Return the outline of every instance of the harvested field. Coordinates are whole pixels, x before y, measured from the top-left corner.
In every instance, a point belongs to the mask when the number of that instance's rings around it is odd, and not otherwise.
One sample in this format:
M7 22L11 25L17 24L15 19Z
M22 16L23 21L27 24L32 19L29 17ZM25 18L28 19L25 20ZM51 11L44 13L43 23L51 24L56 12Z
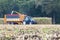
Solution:
M35 37L38 38L36 40L48 40L46 39L52 40L52 38L57 39L55 38L60 39L60 36L56 36L59 35L60 35L60 25L13 25L1 24L0 27L0 40L32 40L30 39L35 40ZM3 25L4 25L4 26L3 27ZM29 38L26 38L27 37Z
M33 17L33 18L37 23L38 24L52 24L52 18L44 17ZM2 21L5 19L1 18L0 19L0 24L1 24L5 23Z

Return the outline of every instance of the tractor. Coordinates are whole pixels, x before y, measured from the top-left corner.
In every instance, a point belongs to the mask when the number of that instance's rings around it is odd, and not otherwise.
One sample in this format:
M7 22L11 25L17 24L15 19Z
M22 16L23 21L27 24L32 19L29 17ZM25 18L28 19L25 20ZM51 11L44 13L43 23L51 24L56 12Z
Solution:
M19 12L12 11L12 12L13 13L9 14L4 15L4 24L25 24L23 25L28 24L37 24L37 22L36 21L32 19L32 17L19 13ZM14 12L16 13L14 14L13 15Z

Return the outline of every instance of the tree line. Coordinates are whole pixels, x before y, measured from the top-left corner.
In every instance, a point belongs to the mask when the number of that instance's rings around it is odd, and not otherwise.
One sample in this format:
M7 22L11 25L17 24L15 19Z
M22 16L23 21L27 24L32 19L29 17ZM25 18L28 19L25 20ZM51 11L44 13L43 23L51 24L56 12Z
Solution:
M33 17L52 17L55 24L55 20L57 22L60 22L59 19L60 21L59 16L60 18L60 10L59 12L60 8L60 0L0 0L0 17L4 17L5 14L10 14L12 10L25 14ZM57 19L58 19L58 20L57 21Z

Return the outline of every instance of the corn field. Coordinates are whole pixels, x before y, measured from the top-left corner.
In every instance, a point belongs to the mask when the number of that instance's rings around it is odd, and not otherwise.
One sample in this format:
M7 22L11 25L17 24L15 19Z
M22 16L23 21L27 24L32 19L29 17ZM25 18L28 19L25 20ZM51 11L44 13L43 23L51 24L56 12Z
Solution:
M6 25L8 24L4 25L6 24L1 24L0 27L0 40L60 40L60 25L8 25L10 24Z

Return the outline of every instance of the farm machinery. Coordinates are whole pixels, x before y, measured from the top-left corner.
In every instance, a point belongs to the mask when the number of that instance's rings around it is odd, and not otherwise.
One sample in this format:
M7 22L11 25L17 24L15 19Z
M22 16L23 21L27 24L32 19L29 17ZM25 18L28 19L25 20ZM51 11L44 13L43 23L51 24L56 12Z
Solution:
M19 13L19 12L12 11L12 12L13 13L9 14L4 15L4 24L37 24L37 22L36 21L32 19L32 17ZM13 15L14 12L16 13L14 14Z

